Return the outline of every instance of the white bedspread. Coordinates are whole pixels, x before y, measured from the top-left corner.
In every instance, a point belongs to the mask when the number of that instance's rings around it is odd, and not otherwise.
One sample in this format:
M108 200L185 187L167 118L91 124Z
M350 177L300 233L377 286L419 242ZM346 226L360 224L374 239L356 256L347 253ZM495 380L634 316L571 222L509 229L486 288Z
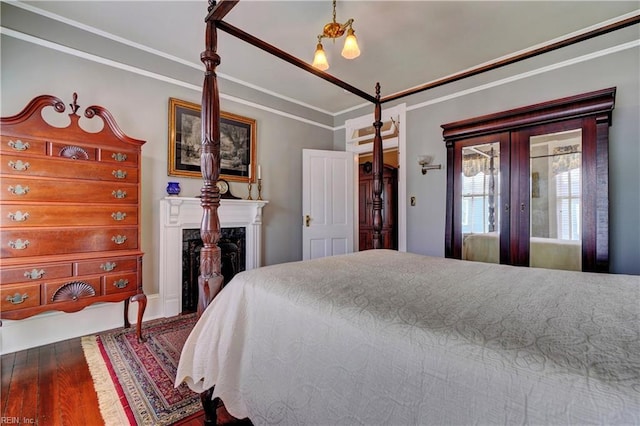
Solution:
M237 417L249 417L254 424L321 425L362 425L576 424L640 424L640 277L513 267L416 255L385 250L372 250L353 254L266 267L241 273L220 293L196 325L184 347L175 383L186 381L197 393L216 384L214 395L221 397L230 413Z

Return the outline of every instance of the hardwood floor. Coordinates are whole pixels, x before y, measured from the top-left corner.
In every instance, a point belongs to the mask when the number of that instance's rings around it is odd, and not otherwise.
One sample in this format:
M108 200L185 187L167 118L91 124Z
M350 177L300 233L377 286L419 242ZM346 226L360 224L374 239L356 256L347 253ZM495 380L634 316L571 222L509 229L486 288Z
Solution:
M101 425L102 420L93 383L83 352L79 338L5 355L1 359L1 386L2 424L11 424L11 423L49 425Z
M91 426L103 424L91 375L85 360L80 338L76 338L61 342L4 355L0 358L1 389L0 387L1 424L37 424L41 426L60 425L74 425ZM183 426L202 425L204 417L200 415L178 423Z

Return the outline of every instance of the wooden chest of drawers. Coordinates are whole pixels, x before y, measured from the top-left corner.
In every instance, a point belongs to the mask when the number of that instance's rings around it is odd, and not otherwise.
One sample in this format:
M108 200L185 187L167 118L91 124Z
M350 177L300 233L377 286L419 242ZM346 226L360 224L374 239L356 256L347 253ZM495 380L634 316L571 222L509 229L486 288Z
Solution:
M34 98L18 115L1 119L0 172L0 203L2 210L0 221L0 317L4 319L22 319L50 310L76 312L94 303L124 301L125 327L129 327L128 308L130 299L139 303L137 329L138 339L142 340L141 327L146 301L142 288L142 253L140 249L140 170L142 141L127 137L118 127L110 113L100 106L87 107L84 114L87 118L101 117L103 129L94 133L83 130L79 124L77 97L74 93L69 125L63 128L50 125L42 118L42 109L52 106L59 114L65 111L64 103L56 97L45 95Z

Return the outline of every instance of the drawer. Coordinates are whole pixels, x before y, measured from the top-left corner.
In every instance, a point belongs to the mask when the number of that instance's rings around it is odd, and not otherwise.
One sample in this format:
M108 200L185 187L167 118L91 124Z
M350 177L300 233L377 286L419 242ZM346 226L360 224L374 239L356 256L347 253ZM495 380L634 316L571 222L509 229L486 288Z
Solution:
M56 226L98 226L121 225L137 225L138 219L138 212L136 206L125 205L121 206L72 205L74 204L60 205L22 204L6 204L2 206L3 213L0 217L0 224L4 227Z
M33 307L40 305L40 284L23 284L21 285L2 286L0 290L0 296L1 300L0 307L0 311L7 311Z
M51 144L51 156L57 158L62 158L71 160L86 161L96 161L97 157L97 149L92 147L88 147L72 143L64 143L56 142Z
M132 271L137 271L138 260L137 257L128 257L124 258L108 258L99 260L81 261L75 263L75 274L78 275L104 274L105 272L110 273L112 272L117 273Z
M0 152L7 153L22 153L32 155L39 155L46 156L47 142L44 140L39 140L28 138L5 135L0 136L1 141L0 148Z
M115 151L106 149L100 149L100 161L107 163L115 163L136 167L138 163L138 154L134 152L119 151Z
M79 277L77 280L65 280L50 282L43 284L43 304L55 303L72 301L84 298L96 297L101 294L100 278L96 277L87 279Z
M1 182L0 199L4 201L31 202L37 202L44 201L48 202L89 203L138 204L138 187L136 183L122 183L91 181L63 181L23 177L3 176Z
M2 285L20 282L23 282L39 280L47 280L61 278L71 277L73 273L72 262L67 263L49 264L31 264L27 266L18 267L4 268L0 271L0 280Z
M114 274L101 277L104 284L104 294L108 295L111 294L125 292L132 292L136 291L138 286L137 273L133 273L125 274Z
M43 158L17 155L4 155L0 157L0 173L15 176L29 176L63 178L69 178L89 180L110 181L136 183L138 182L138 169L117 164L109 164L92 161L41 157Z
M2 230L0 234L2 245L0 249L0 257L5 258L93 252L119 250L129 250L138 248L138 227L106 227L104 228L80 228L36 229L32 228L21 230Z

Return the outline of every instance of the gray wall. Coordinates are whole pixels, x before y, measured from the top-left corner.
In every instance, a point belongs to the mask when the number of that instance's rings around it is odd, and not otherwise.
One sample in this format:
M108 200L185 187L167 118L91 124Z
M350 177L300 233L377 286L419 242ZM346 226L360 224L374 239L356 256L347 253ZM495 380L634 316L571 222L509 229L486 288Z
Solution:
M407 206L407 251L436 256L444 256L445 201L446 197L446 169L422 175L417 162L417 155L429 154L434 156L434 163L446 164L446 151L442 136L442 124L610 87L617 87L616 101L610 133L610 271L618 273L640 274L640 133L640 57L638 26L623 30L474 77L402 99L407 106L407 148L405 153L407 165L407 203L413 195L417 200L416 207ZM367 107L336 118L335 125L340 126L347 119L371 113L373 108ZM338 149L345 146L344 130L334 133L334 146ZM629 49L625 43L632 43Z
M59 97L67 104L71 103L73 93L77 91L81 114L88 105L101 105L112 113L121 129L129 136L147 141L142 150L142 249L145 253L143 274L145 293L157 293L159 200L166 195L165 189L168 180L181 182L182 196L195 196L200 193L201 179L167 177L168 144L168 99L172 97L200 104L203 73L184 67L168 71L172 78L178 78L182 85L160 80L45 47L3 34L1 38L1 116L17 115L35 95L49 94ZM262 166L263 190L261 196L270 203L263 209L263 265L301 260L302 222L302 148L332 149L333 137L331 118L259 93L252 93L254 106L243 101L247 96L246 89L221 80L220 89L222 94L221 107L225 111L255 119L257 127L257 160ZM68 45L76 41L64 38L67 33L61 24L35 17L2 3L3 26L28 33L35 26L41 37L51 32L50 38ZM247 197L247 184L230 182L232 193L243 198ZM145 58L145 69L155 65L157 70L163 70L162 65ZM100 53L108 58L113 45L109 43ZM311 119L312 125L295 118ZM258 194L254 184L253 197ZM31 18L39 23L34 26ZM283 112L294 117L284 116Z
M611 268L613 272L640 274L640 189L640 59L636 26L452 84L441 87L394 102L407 104L407 148L405 154L407 161L407 201L412 195L418 199L415 207L407 206L407 249L411 252L442 256L444 251L446 172L442 170L421 175L416 159L421 153L434 155L436 163L447 164L441 124L613 86L618 89L610 136L610 236ZM128 47L90 35L2 3L2 26L59 43L72 48L130 64L146 70L156 70L169 78L161 80L44 47L3 34L1 40L1 116L16 114L32 97L41 94L57 95L68 103L73 92L78 92L80 106L101 105L110 110L126 134L147 141L143 149L143 170L142 231L145 256L145 290L150 293L156 291L158 200L165 195L166 181L179 180L186 196L199 194L201 180L167 177L167 107L170 96L199 104L202 71L133 51ZM262 166L264 182L263 198L270 201L264 212L263 264L272 264L301 259L301 152L303 148L326 149L344 149L344 120L372 113L370 106L335 117L327 116L221 79L222 110L257 119L258 161ZM246 197L245 184L230 183L233 194ZM635 40L635 46L613 53L605 51ZM581 57L585 60L573 64L562 64ZM582 57L593 53L602 54L598 57Z

